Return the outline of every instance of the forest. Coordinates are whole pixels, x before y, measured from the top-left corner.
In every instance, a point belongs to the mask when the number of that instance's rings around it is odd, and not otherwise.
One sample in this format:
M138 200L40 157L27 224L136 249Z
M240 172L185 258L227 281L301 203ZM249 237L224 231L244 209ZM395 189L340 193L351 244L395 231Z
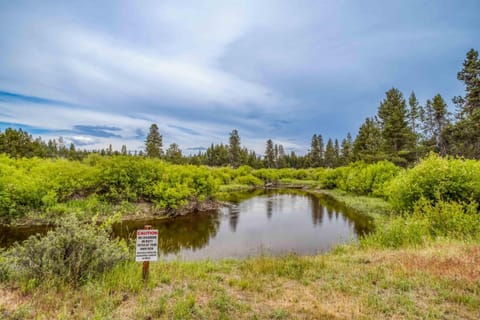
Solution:
M0 307L0 315L32 318L39 315L38 309L53 317L60 308L64 318L105 318L117 311L125 301L132 302L131 318L244 318L259 310L251 310L250 295L264 303L275 300L275 311L268 318L282 319L300 313L307 318L315 315L310 298L320 291L340 299L351 314L361 317L443 318L447 317L475 319L480 309L480 249L480 61L477 50L468 51L457 79L464 84L465 94L453 98L456 110L452 115L444 98L438 94L421 104L413 91L407 98L396 88L389 89L379 105L377 114L364 120L354 139L349 132L341 141L323 138L318 132L313 135L309 151L304 156L286 152L283 146L268 138L264 154L260 155L242 146L239 132L235 129L230 133L228 143L210 146L205 152L185 156L175 142L164 151L162 136L157 125L153 123L146 138L144 150L131 152L125 145L119 150L78 150L73 144L66 146L63 139L44 141L21 129L8 128L0 134L0 224L9 226L47 223L57 227L45 236L35 236L0 251L0 294L15 296L15 308ZM146 286L141 282L138 266L132 260L132 248L122 240L111 237L110 228L115 219L121 219L147 204L152 211L174 216L176 211L188 205L219 201L239 190L292 187L331 197L375 220L375 230L350 244L337 246L331 253L316 256L254 257L242 260L159 262ZM301 310L282 310L285 296L300 299L298 292L305 292L310 305ZM27 301L26 295L36 296L34 305ZM67 295L65 301L56 298L63 292Z

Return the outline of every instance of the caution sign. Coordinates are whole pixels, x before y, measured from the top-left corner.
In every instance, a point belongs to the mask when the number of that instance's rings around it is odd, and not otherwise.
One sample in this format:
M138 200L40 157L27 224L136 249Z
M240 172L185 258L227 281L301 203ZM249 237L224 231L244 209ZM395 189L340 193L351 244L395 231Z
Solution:
M137 230L136 253L136 261L138 262L153 261L157 261L158 257L158 230L154 230L150 229L151 230Z

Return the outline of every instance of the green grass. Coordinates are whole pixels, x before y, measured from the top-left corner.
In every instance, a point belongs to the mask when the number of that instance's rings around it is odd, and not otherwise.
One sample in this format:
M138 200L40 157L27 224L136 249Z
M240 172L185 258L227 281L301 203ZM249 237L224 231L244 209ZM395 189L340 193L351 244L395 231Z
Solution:
M292 255L278 258L262 257L238 260L186 262L177 261L152 263L150 277L147 282L141 281L141 264L130 262L119 266L100 279L88 283L80 288L43 286L31 289L26 293L6 285L0 288L0 310L6 314L19 314L23 318L53 319L57 318L72 319L263 319L357 318L362 319L419 318L442 319L477 319L480 306L480 249L479 245L454 242L440 242L420 248L409 248L397 250L352 250L311 257L303 257Z
M251 185L241 184L230 184L226 185L221 185L219 188L219 189L218 193L231 192L236 192L247 191L255 189L256 187Z
M392 208L390 204L381 198L377 198L368 196L363 196L353 195L344 191L343 191L337 189L333 190L321 190L317 192L330 196L336 200L345 204L346 206L364 214L366 214L374 218L378 218L383 217L392 213Z

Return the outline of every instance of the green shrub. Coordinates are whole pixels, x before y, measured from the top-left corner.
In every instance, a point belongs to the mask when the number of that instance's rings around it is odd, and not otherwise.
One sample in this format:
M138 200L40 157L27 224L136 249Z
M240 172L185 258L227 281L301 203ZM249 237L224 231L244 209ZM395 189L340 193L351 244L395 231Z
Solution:
M87 224L81 225L75 218L70 218L63 221L61 225L53 231L49 231L46 236L32 236L21 244L17 243L5 253L5 260L2 264L7 266L12 277L17 278L22 281L39 283L45 280L58 280L76 285L84 283L87 279L97 276L110 269L119 262L127 258L127 250L125 244L116 240L111 240L106 229Z
M394 178L399 173L401 169L394 164L388 161L381 161L373 164L367 164L360 162L349 165L345 171L345 179L341 187L346 191L362 195L384 196L384 185Z
M417 203L412 214L394 217L387 222L381 223L373 234L368 235L360 240L361 247L380 247L397 248L405 246L417 246L422 244L429 240L440 238L444 238L460 240L476 240L480 239L480 215L477 211L478 205L474 202L467 204L462 203L441 201L433 203L425 199L421 199Z
M477 203L473 202L468 204L453 202L448 202L440 201L434 204L422 198L416 205L414 209L414 216L420 217L423 216L429 221L430 230L429 231L432 237L442 237L461 240L468 240L480 238L480 215L477 211L478 207Z
M279 173L277 169L258 169L260 170L255 170L253 173L254 176L268 183L273 182L278 182L280 179Z
M387 223L382 224L377 227L374 233L366 236L360 240L361 247L374 247L397 248L408 246L420 246L428 240L430 239L429 221L424 217L407 217L397 216Z
M263 185L263 181L256 177L251 174L247 174L249 175L241 176L240 176L234 179L233 183L236 184L247 185L254 186L258 186Z
M329 169L325 169L321 175L319 176L319 180L323 188L328 189L333 189L338 188L344 190L345 188L343 181L345 168L341 167L343 168Z
M475 160L466 160L450 158L442 158L435 154L431 154L417 165L413 168L402 172L387 185L385 192L394 209L401 211L411 211L419 199L424 198L434 203L443 200L449 202L453 201L458 202L468 202L472 200L480 202L480 162Z

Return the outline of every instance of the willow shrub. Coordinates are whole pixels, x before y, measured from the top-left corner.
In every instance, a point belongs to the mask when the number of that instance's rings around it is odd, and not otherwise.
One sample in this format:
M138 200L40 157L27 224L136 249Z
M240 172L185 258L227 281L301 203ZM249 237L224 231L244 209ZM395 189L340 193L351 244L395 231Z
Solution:
M399 211L411 211L419 199L424 198L434 203L443 200L448 202L452 201L459 202L469 202L473 201L480 202L480 162L476 160L468 160L449 158L442 158L435 154L431 154L413 168L403 171L386 186L385 193L393 208Z
M440 238L453 239L465 241L480 239L480 214L477 212L478 206L476 202L467 203L450 202L440 201L433 203L425 199L420 199L414 207L412 214L400 215L392 218L386 223L379 225L374 233L366 236L360 240L361 247L379 247L396 248L408 246L418 246L423 244L428 241Z
M263 185L263 181L260 179L256 177L251 174L246 174L248 175L240 176L238 177L233 180L233 184L244 185L255 186L259 186Z
M253 171L248 167L242 167L236 170L230 168L220 171L202 166L189 166L171 165L157 159L149 159L137 157L119 156L112 156L104 157L97 155L91 155L81 162L58 159L13 159L0 155L0 219L7 220L24 216L27 212L36 212L43 213L51 211L73 201L86 201L93 196L97 196L100 201L112 204L119 204L124 202L149 201L156 203L158 207L174 208L185 203L190 200L202 200L214 194L218 189L219 184L225 180L232 181L231 175L241 176L246 172Z
M366 164L362 162L353 163L348 166L333 169L329 169L319 172L319 180L324 188L331 189L337 188L341 190L360 195L384 196L384 186L397 175L402 170L389 161L381 161L373 164Z
M25 283L39 284L40 282L49 280L65 282L74 285L78 285L105 272L121 261L127 260L128 250L125 244L117 240L111 240L107 231L102 227L98 227L93 224L82 225L76 219L70 218L63 221L61 225L53 231L49 231L46 236L32 236L21 244L17 243L5 253L0 261L4 268L8 268L8 274L13 278Z

